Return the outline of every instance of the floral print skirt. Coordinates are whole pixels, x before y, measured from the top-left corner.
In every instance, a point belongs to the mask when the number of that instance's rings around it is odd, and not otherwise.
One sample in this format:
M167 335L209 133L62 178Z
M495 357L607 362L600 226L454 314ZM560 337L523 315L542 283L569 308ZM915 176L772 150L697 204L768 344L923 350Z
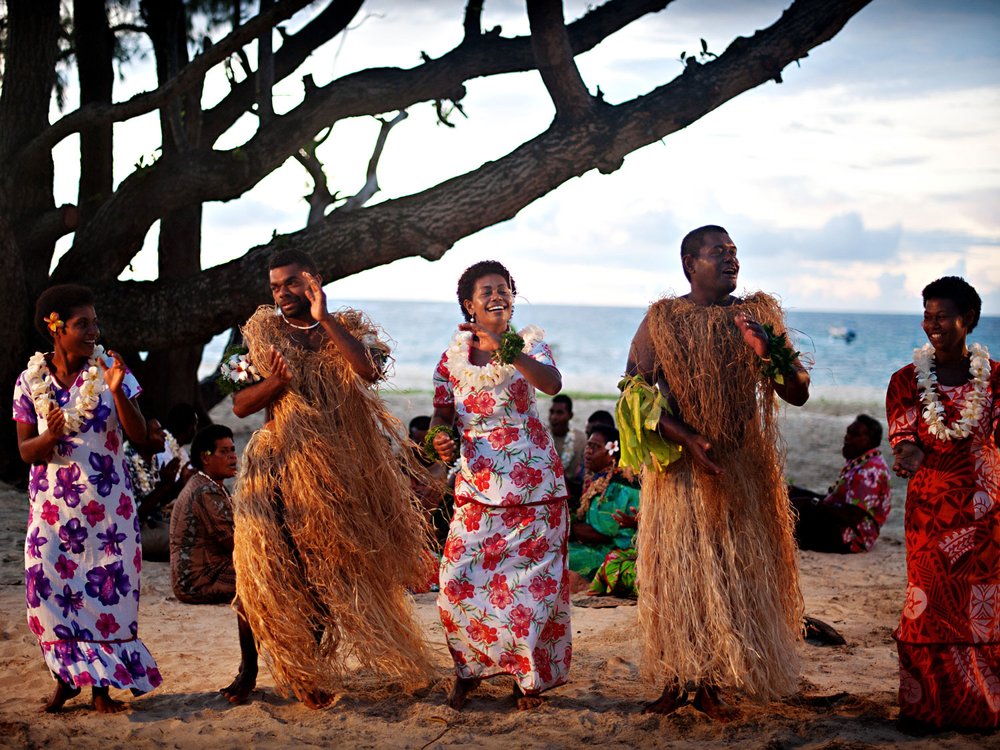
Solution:
M566 567L567 517L565 501L534 505L487 506L471 502L456 508L442 556L438 604L449 647L460 679L482 679L504 674L513 675L524 694L535 694L566 682L572 654L569 592Z

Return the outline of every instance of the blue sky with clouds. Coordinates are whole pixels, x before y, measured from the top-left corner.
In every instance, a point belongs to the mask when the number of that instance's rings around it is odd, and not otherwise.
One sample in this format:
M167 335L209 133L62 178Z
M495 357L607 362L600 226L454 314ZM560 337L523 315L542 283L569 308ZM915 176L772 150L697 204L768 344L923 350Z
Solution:
M726 225L741 251L743 285L779 293L789 307L808 310L917 311L921 286L941 274L962 273L980 289L987 314L1000 315L1000 2L876 0L831 41L785 71L783 85L769 83L744 94L680 132L629 156L615 174L587 173L528 207L513 219L460 241L441 261L405 260L331 284L332 297L451 300L456 276L472 261L495 256L511 268L523 293L537 303L644 305L664 292L687 290L677 260L679 242L686 230L708 222ZM391 134L380 169L378 201L419 191L504 154L547 127L553 110L536 72L470 82L463 105L470 118L457 118L455 130L437 126L431 105L419 105ZM733 38L774 23L787 3L768 0L677 0L664 11L637 22L577 59L585 82L614 102L642 94L681 73L680 51L695 52L704 37L712 51L721 52ZM369 1L352 30L320 51L306 66L319 83L371 65L416 66L421 50L436 57L460 42L464 0L412 3L401 0ZM239 201L205 207L205 262L208 266L231 258L279 233L303 227L309 181L301 167L291 161ZM321 153L335 190L357 191L378 129L373 118L339 123ZM483 27L502 25L505 35L528 31L522 1L486 0ZM118 159L122 177L140 153L152 153L151 120L120 127L131 148ZM279 89L278 108L293 106L302 90L298 74ZM60 185L74 199L72 158L58 161ZM252 124L246 121L221 140L219 146L233 146L250 136ZM148 66L129 69L128 88L152 85ZM139 276L150 273L154 232L135 267ZM215 77L206 88L206 101L220 97L224 82ZM567 19L582 15L588 3L566 2Z

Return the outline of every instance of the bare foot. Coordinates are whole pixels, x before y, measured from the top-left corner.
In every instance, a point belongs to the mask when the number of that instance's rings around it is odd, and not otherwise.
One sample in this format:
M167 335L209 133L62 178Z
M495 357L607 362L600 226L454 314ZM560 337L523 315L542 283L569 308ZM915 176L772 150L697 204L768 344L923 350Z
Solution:
M49 713L55 713L61 710L66 701L76 696L80 693L80 689L73 687L57 678L55 690L49 701L38 711Z
M524 693L520 686L515 683L514 688L514 693L517 709L520 711L532 710L538 708L543 704L545 699L541 696L536 694L528 694Z
M248 702L252 691L256 686L257 672L256 668L251 669L241 665L241 669L230 685L218 690L230 703L237 705L242 705Z
M479 680L456 677L446 701L448 706L457 711L461 711L467 701L469 695L479 684Z
M301 702L309 708L316 710L325 708L333 704L335 700L335 696L319 690L315 690L301 698Z
M120 701L115 700L110 697L107 687L101 688L94 687L92 690L93 695L92 700L93 707L98 713L107 714L114 714L123 712L128 710L128 705Z
M731 721L738 717L739 713L724 700L717 687L704 685L697 690L693 703L694 707L715 720L723 723Z
M663 715L669 715L688 703L687 691L682 689L675 683L668 683L665 687L660 697L655 701L646 705L643 709L643 713L655 713Z

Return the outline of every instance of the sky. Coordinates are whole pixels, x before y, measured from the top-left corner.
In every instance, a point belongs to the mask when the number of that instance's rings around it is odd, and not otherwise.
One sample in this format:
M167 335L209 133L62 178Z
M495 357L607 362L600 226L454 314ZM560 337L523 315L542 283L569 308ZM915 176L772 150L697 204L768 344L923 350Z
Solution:
M630 155L611 176L589 171L525 208L514 218L459 241L439 262L410 258L331 283L327 290L331 299L453 300L456 277L471 263L492 257L509 266L522 296L533 303L644 306L662 294L687 292L677 254L684 233L706 223L727 227L742 257L741 287L777 293L789 309L912 313L920 310L920 288L939 275L961 274L978 288L987 315L1000 313L1000 2L873 0L835 38L783 72L784 84L767 83L736 98L680 132ZM439 125L431 104L416 105L391 133L379 169L380 192L368 205L422 190L504 155L548 127L554 109L536 71L471 81L454 129ZM576 59L586 85L614 104L641 95L681 74L680 52L696 53L702 37L719 54L737 37L775 22L788 2L765 0L677 0L662 12L643 18ZM439 57L461 41L464 0L368 0L348 32L335 39L276 90L276 109L289 110L301 97L301 75L308 72L321 84L367 66L416 66L422 52ZM300 230L306 222L310 181L302 167L291 160L238 200L204 207L203 266L224 262L279 233ZM349 195L360 189L379 125L372 117L338 123L319 153L333 189ZM157 120L150 116L116 126L116 176L122 179L158 146ZM482 26L501 26L505 35L528 33L523 1L486 0ZM68 139L57 149L57 202L76 202L76 139ZM149 59L126 64L115 95L118 100L155 85ZM147 279L155 273L155 226L126 277ZM218 141L217 148L234 148L253 134L254 121L248 115ZM225 94L225 80L216 73L206 81L204 100L209 105ZM567 1L567 20L581 16L589 3ZM290 21L292 31L305 16Z

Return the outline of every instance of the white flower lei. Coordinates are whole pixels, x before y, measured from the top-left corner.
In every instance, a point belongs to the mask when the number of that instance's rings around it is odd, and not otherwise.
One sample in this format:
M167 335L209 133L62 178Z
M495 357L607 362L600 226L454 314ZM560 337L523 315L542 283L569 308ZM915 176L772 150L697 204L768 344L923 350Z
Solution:
M989 353L986 347L980 344L973 344L970 348L970 373L974 387L965 397L961 406L959 418L950 427L944 422L945 410L941 402L936 388L937 377L933 369L934 359L934 348L929 342L922 347L914 350L914 361L917 383L923 408L922 417L927 425L930 433L942 441L960 440L969 436L982 417L985 405L990 370Z
M460 385L478 390L495 387L514 374L515 368L513 364L502 364L492 360L483 366L473 365L469 359L472 332L458 330L454 336L447 350L447 369ZM533 346L544 339L544 330L534 325L528 325L518 333L524 340L523 352L528 353Z
M67 434L77 433L84 422L91 419L104 391L107 387L98 361L105 355L103 347L98 345L82 371L82 382L74 398L62 409L65 421ZM53 378L44 354L37 351L29 360L26 375L26 383L37 414L40 418L46 418L52 407L60 408L52 390Z
M146 497L152 492L159 480L159 472L155 464L155 456L148 464L139 453L133 449L133 451L129 459L132 467L132 472L142 496Z

